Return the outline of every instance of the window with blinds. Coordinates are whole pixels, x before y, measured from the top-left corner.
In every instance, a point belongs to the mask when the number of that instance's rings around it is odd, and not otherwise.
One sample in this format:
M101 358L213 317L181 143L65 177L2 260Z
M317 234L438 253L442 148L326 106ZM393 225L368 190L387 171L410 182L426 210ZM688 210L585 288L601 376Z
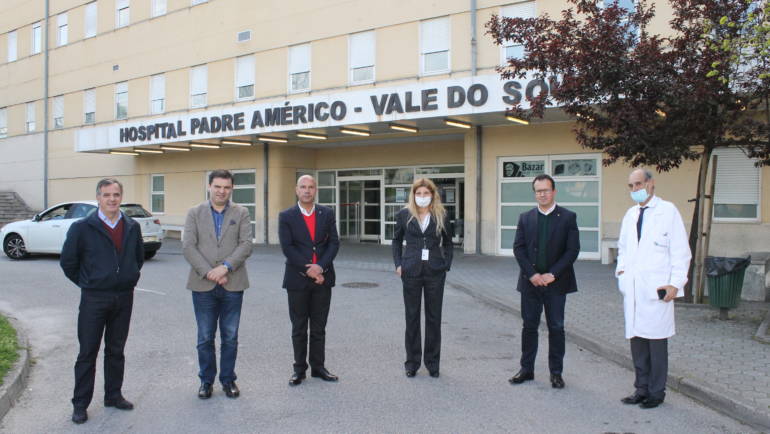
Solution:
M196 108L205 107L207 104L207 65L202 65L191 68L190 73L190 108Z
M64 126L63 122L64 112L64 96L57 96L53 98L52 108L53 116L53 125L55 129L63 128Z
M4 138L7 137L7 108L0 108L0 138Z
M68 44L68 17L66 13L62 13L57 16L57 38L58 46L62 46Z
M535 18L537 15L535 1L528 1L502 7L500 14L502 17L513 18ZM502 46L501 61L502 64L506 64L507 59L514 58L519 59L523 58L525 53L523 44L514 44L511 40L506 40Z
M31 102L26 104L26 131L31 132L35 131L36 127L36 116L35 103Z
M17 50L17 31L12 31L7 34L7 61L10 62L16 61L18 53Z
M93 2L85 5L84 18L84 38L88 38L93 37L97 34L97 2Z
M713 217L717 220L726 221L756 221L759 217L759 209L761 172L759 168L755 166L755 160L748 158L740 148L722 148L714 151L714 155L718 156L717 163Z
M130 0L115 0L116 14L116 22L115 27L118 28L124 27L129 25L130 21Z
M450 66L450 24L448 16L421 22L420 28L421 50L421 68L422 74L435 74L449 72Z
M127 115L128 93L127 82L124 82L115 84L115 119L126 119Z
M349 61L350 69L349 80L351 84L357 84L370 83L374 81L375 59L375 31L369 31L349 35Z
M42 46L42 34L41 23L40 22L33 24L32 31L32 35L31 54L37 54L41 52Z
M237 57L236 76L236 100L250 99L254 97L255 69L255 60L254 56Z
M165 112L165 76L161 74L151 76L150 91L150 110L151 114L157 114Z
M289 92L302 92L310 89L311 57L311 49L310 44L305 44L289 47Z
M167 0L152 0L152 9L151 16L156 17L164 15L167 13Z
M84 124L91 124L95 123L95 116L96 100L95 89L88 89L84 91L83 107L84 105Z

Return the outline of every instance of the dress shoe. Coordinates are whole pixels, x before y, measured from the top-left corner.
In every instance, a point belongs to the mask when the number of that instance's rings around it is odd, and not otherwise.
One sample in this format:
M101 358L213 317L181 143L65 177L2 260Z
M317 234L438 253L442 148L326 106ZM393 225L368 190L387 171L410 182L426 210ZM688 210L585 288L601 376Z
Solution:
M201 399L207 399L211 397L213 389L212 384L208 383L202 383L199 389L198 393L198 397Z
M229 398L236 398L238 397L240 393L239 389L234 381L230 382L227 382L222 384L223 391L224 391L226 396Z
M338 377L332 374L325 368L321 367L316 369L311 370L311 376L314 377L320 378L325 381L335 382L338 381Z
M643 401L647 399L647 397L643 395L641 395L636 392L633 394L621 399L621 403L633 405L642 403Z
M437 371L433 371L429 372L429 375L434 378L439 378L440 374L438 370Z
M306 374L303 372L294 372L289 381L289 385L292 386L296 386L301 384L304 379L306 379Z
M105 407L114 407L121 410L133 410L134 405L123 397L124 396L120 396L114 399L106 400L104 402Z
M561 389L565 387L565 383L561 375L562 374L551 374L550 378L551 384L553 388Z
M520 384L526 381L534 380L534 373L522 370L521 370L515 375L509 379L509 383L514 384Z
M650 409L658 407L659 405L663 403L663 399L649 398L645 398L640 405L641 408L646 409Z
M405 374L407 375L405 376L410 378L415 377L416 373L416 371L414 370L406 370Z
M81 424L85 423L88 419L88 417L87 412L85 408L74 408L72 416L72 421L76 424Z

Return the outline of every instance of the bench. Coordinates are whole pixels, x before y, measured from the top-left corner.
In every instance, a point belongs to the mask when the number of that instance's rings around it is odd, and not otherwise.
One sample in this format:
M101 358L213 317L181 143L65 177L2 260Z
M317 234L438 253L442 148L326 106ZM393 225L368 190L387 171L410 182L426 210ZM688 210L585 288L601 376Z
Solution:
M618 248L617 246L618 238L603 238L601 241L601 264L610 264L615 262L617 257L617 252Z

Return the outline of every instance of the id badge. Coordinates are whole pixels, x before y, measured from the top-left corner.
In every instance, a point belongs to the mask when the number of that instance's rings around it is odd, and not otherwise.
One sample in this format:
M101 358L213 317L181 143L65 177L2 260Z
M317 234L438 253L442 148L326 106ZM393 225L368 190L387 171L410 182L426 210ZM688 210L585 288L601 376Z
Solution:
M427 249L422 249L422 255L421 259L424 261L430 260L429 259L429 250Z

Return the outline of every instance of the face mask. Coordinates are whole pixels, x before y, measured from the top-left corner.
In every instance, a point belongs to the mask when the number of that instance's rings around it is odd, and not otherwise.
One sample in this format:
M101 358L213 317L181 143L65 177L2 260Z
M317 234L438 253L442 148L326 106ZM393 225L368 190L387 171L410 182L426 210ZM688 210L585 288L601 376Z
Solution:
M636 191L632 191L630 194L632 200L638 203L642 203L646 201L649 197L648 193L645 189L641 189Z
M415 201L418 207L424 208L430 205L432 197L428 196L426 197L415 197Z

